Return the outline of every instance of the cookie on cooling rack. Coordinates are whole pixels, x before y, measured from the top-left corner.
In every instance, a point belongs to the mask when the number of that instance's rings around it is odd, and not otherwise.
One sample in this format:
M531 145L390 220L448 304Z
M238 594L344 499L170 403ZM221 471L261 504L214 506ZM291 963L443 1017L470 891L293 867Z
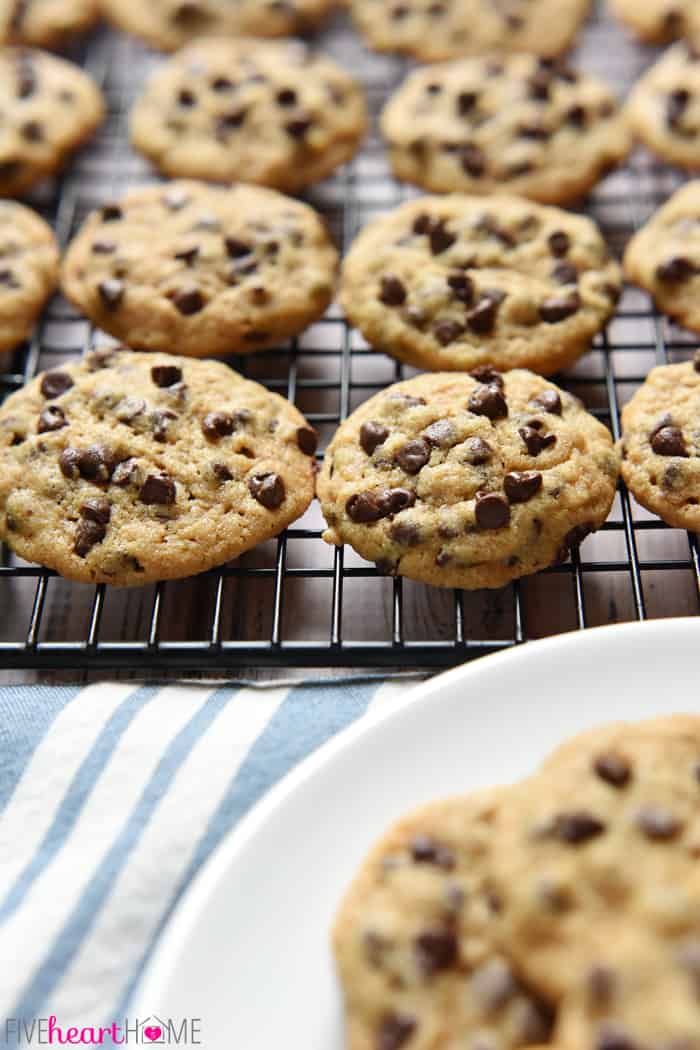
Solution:
M47 566L73 580L126 586L191 575L228 561L281 531L305 511L314 494L316 434L296 408L283 398L245 379L221 363L115 350L95 351L79 363L44 373L5 401L0 411L0 536L20 557Z
M318 494L328 526L323 539L334 544L348 543L364 558L378 563L385 571L435 585L472 589L501 587L512 580L556 563L606 520L615 492L619 461L609 432L573 397L539 376L520 370L500 374L487 366L471 374L426 374L391 387L362 404L339 429L328 448L318 482Z
M388 144L391 164L397 177L435 192L461 191L475 193L513 192L546 203L562 203L579 198L626 155L631 142L626 123L611 91L601 81L578 72L563 63L524 55L470 58L418 69L411 74L388 103L381 117L381 129Z
M354 80L332 61L312 51L302 42L210 39L198 41L180 52L156 72L131 114L131 142L166 175L196 177L228 182L239 178L293 193L325 177L354 154L366 130L366 108L363 93Z
M397 3L392 0L347 0L355 23L371 47L375 50L412 56L421 61L431 62L466 55L482 55L491 51L523 51L552 57L565 52L572 44L590 9L590 0L511 0L507 3L495 3L490 0L413 0L409 3Z
M502 369L524 367L547 375L576 361L612 313L621 289L620 266L611 258L598 228L587 218L513 197L495 196L488 198L455 195L414 199L366 226L355 241L343 265L341 301L346 314L372 346L420 368L435 370L467 370L486 363Z
M10 201L0 201L0 351L6 351L15 347L29 335L45 303L57 284L59 252L53 232L43 219L21 204Z
M22 193L39 180L60 171L70 154L88 138L103 119L104 105L101 94L87 74L71 63L40 50L6 47L0 49L0 94L3 100L3 120L0 129L0 195L15 196Z
M689 170L700 170L700 54L689 43L679 42L669 48L659 60L640 80L632 91L626 108L633 132L647 147L664 160Z
M550 1005L521 982L497 938L502 902L494 895L490 881L490 857L502 805L508 804L508 791L487 792L428 805L404 818L387 832L365 860L341 906L335 924L333 942L344 996L348 1050L424 1050L437 1046L492 1047L511 1050L550 1040L554 1018Z
M637 0L609 0L610 10L643 41L651 43L665 43L684 35L688 27L688 20L694 5L694 0Z
M622 411L622 474L626 484L639 503L660 517L671 526L700 532L700 432L697 427L700 416L700 355L696 355L694 362L656 367Z
M153 0L146 4L133 0L102 0L102 9L105 16L122 30L142 38L158 50L174 51L199 36L250 36L273 37L307 33L315 28L336 4L337 0L229 0Z
M120 200L91 214L69 247L63 263L62 284L65 295L97 325L136 349L169 351L200 357L221 353L245 353L273 345L301 331L323 314L333 294L338 256L320 217L307 205L265 188L249 186L215 187L192 181L183 180L130 191Z
M71 43L77 34L84 32L93 25L97 18L98 10L96 0L0 0L0 43L24 44L39 47L59 47Z
M630 280L650 292L659 309L681 324L700 333L700 181L693 181L683 186L652 217L647 223L629 242L624 257L624 270Z

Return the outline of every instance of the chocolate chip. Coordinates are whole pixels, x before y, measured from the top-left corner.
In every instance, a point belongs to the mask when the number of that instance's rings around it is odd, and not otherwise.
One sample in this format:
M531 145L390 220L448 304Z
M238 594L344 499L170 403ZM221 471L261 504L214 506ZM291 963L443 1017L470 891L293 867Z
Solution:
M486 170L486 156L481 148L471 143L466 143L461 150L460 158L462 167L465 173L475 178L481 177Z
M571 244L569 235L563 231L554 231L548 238L548 244L551 254L555 257L559 258L565 256L570 249Z
M542 475L534 470L526 472L509 472L504 479L504 489L510 503L523 503L528 501L542 489Z
M106 528L104 524L96 520L92 520L89 518L84 518L78 524L76 530L73 550L80 557L86 557L90 550L104 539L106 535Z
M68 373L55 370L46 372L42 378L40 389L43 396L49 400L57 398L61 396L75 384L72 378Z
M688 457L688 453L683 434L679 427L670 425L671 426L662 426L650 435L650 443L653 451L657 454L663 456L669 456Z
M48 405L40 412L37 428L39 434L56 431L66 427L68 424L64 411L57 405Z
M289 121L285 124L285 129L291 137L298 140L303 139L312 126L313 122L309 117L300 117Z
M139 469L134 459L130 459L120 462L115 468L111 480L113 484L119 487L126 487L136 482L139 476Z
M455 321L448 320L439 322L434 326L433 331L434 336L441 346L446 346L457 340L466 331L465 326Z
M407 295L406 288L400 279L392 275L384 275L381 279L380 291L378 297L380 301L386 305L393 306L400 306L405 302Z
M429 235L433 227L433 221L427 213L420 213L414 220L412 228L414 234L419 235Z
M222 463L216 462L212 464L212 471L218 484L224 484L232 480L233 480L233 475L227 466Z
M557 390L553 389L546 389L541 392L532 399L530 403L530 407L537 407L550 414L562 416L562 405L560 396Z
M125 287L122 281L112 278L101 281L98 285L98 292L104 306L110 309L116 309L120 304L124 295Z
M218 411L208 413L204 418L201 425L204 435L210 440L214 441L222 437L231 435L236 428L236 423L232 415L225 412Z
M390 537L397 543L409 547L417 546L421 540L421 535L417 526L410 522L398 522L390 528Z
M445 220L441 219L433 224L429 234L431 253L435 255L441 254L450 248L456 242L457 237L447 229Z
M377 447L383 443L389 435L389 429L379 422L373 421L368 421L362 424L359 437L360 445L367 455L371 456Z
M110 254L115 253L117 246L115 241L100 240L93 242L91 251L96 254Z
M492 382L487 385L481 384L471 395L468 402L468 408L473 414L485 416L494 421L508 416L508 408L505 396L501 387Z
M457 96L457 111L460 116L465 116L474 109L478 99L478 93L474 91L462 91Z
M556 296L547 298L540 304L539 313L542 320L551 324L560 322L577 313L581 306L581 299L578 292L573 292L565 296Z
M22 135L28 142L37 143L43 141L44 137L43 126L37 121L34 120L25 122L20 129Z
M168 475L162 473L157 475L148 475L139 492L139 500L148 505L172 505L176 499L176 485Z
M182 370L178 366L162 364L151 367L151 377L156 386L163 388L171 387L182 381Z
M458 957L458 944L456 936L450 929L434 929L424 931L416 937L414 944L417 964L419 969L425 977L431 977L440 972L450 969L456 964Z
M130 423L145 412L147 407L146 403L143 399L132 397L126 397L119 402L114 409L115 417L121 422Z
M106 525L110 521L111 515L111 505L107 499L91 499L81 506L80 511L81 516L87 519Z
M346 504L346 511L351 520L356 523L369 524L396 513L411 506L415 503L415 494L409 490L401 488L370 491L368 490L355 494L349 498Z
M649 804L640 809L636 818L637 825L647 838L654 841L667 841L676 837L682 831L682 822L670 811L659 805Z
M568 262L558 262L552 269L551 274L551 278L558 283L564 285L577 284L578 280L578 272L575 266Z
M151 415L150 420L154 439L159 442L165 443L168 438L169 428L172 422L177 419L176 414L168 410L156 410Z
M596 757L593 768L600 778L612 786L619 788L627 785L631 777L631 770L630 763L622 756L613 752L609 752Z
M415 439L407 442L395 455L395 459L398 464L407 474L416 475L429 460L430 456L430 446L424 439Z
M305 455L310 456L315 455L318 445L318 434L314 428L307 426L302 426L297 429L296 436L297 444L299 448Z
M248 481L248 488L252 496L263 506L269 510L276 510L283 502L286 495L285 485L281 477L276 472L252 476Z
M475 515L477 524L480 528L490 530L504 527L510 522L510 508L506 499L498 493L476 493Z
M595 1050L643 1050L638 1041L630 1035L622 1026L617 1023L610 1023L606 1022L600 1029L598 1033L595 1046Z
M412 839L410 845L411 855L415 863L422 863L434 865L448 871L455 868L455 858L453 852L448 848L426 834L419 834Z
M482 365L470 370L469 375L480 383L488 385L494 384L504 390L504 381L501 373L490 365Z
M695 274L696 270L694 264L687 258L678 256L674 257L659 265L656 270L656 278L665 283L683 283L688 280Z
M116 465L116 459L114 453L109 447L102 445L91 445L80 453L79 471L83 478L101 483L108 482L111 478Z
M583 844L600 835L606 830L605 824L599 819L585 811L574 811L559 814L555 819L554 828L554 834L562 841L568 844L575 845Z
M185 262L187 266L192 266L197 258L200 250L198 246L193 246L174 253L174 258L179 261Z
M251 254L253 249L247 244L237 238L231 237L226 237L224 242L228 256L231 258L241 258Z
M690 92L685 88L679 88L670 92L667 98L666 109L666 121L669 128L677 130L691 97Z
M62 451L59 457L59 466L63 475L72 480L76 480L79 475L80 451L74 448L68 447Z
M375 1050L401 1050L411 1038L417 1029L417 1022L414 1017L406 1014L388 1013L382 1019L376 1032Z
M211 89L217 92L224 93L231 90L234 86L233 82L228 77L218 76L211 81Z
M474 286L473 282L466 274L460 273L448 275L447 282L452 292L454 298L469 306L474 302Z
M403 488L395 488L384 491L383 500L387 514L395 514L415 504L416 497L414 492Z
M188 285L176 292L172 297L172 301L180 313L186 316L194 314L202 310L205 304L205 299L198 287L192 285Z
M499 306L506 295L498 290L489 290L483 294L477 305L467 316L467 324L472 331L478 334L488 334L493 330Z
M557 437L553 434L542 435L538 429L530 425L524 427L520 428L518 432L527 448L528 454L533 457L537 456L545 449L557 443Z
M427 427L423 433L423 437L432 446L442 448L448 447L455 441L455 428L450 419L441 419L434 422Z
M101 208L101 218L103 222L120 221L123 217L123 213L121 208L115 204L107 204Z
M582 105L578 104L571 107L566 114L566 122L579 129L584 127L586 122L586 110Z
M489 461L493 453L491 446L486 441L479 437L473 437L466 440L464 444L465 456L465 460L472 465L480 465Z
M177 99L179 105L188 108L195 106L197 102L195 94L191 90L184 88L178 92Z

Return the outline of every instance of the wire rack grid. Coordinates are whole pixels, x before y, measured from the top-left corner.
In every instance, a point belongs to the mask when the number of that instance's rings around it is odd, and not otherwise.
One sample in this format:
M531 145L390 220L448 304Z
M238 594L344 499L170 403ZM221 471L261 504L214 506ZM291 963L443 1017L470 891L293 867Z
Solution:
M697 537L670 529L635 505L621 485L610 519L568 562L496 592L445 591L385 577L349 550L327 548L321 539L322 521L317 503L285 534L221 568L192 579L125 591L71 584L48 570L19 561L5 548L0 565L0 668L204 672L267 666L419 667L446 666L542 636L614 621L700 612L700 554ZM50 221L64 246L89 210L132 186L155 178L128 146L127 119L132 100L160 58L123 35L102 29L75 56L105 90L109 116L98 138L83 151L63 179L47 186L31 201ZM286 347L233 360L234 367L294 401L321 432L323 448L341 420L372 393L414 371L368 348L333 307L324 319ZM620 409L655 364L687 359L698 343L655 312L646 294L627 288L613 321L575 368L555 379L578 395L618 438ZM365 222L414 194L390 178L381 144L374 131L355 160L307 196L326 217L343 249ZM682 181L680 176L640 151L596 189L586 207L618 255L631 235ZM40 370L87 351L104 338L56 295L31 341L0 366L0 399L18 388ZM622 94L655 56L632 42L597 9L575 58L584 69L604 75ZM368 54L341 15L321 37L320 44L364 82L374 116L406 71L400 60Z

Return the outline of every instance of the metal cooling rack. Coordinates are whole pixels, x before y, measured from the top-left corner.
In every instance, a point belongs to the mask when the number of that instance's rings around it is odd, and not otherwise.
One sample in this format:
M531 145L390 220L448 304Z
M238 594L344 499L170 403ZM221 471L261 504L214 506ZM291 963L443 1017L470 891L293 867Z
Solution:
M4 549L0 570L0 668L205 672L269 666L446 666L548 634L619 620L697 614L700 610L700 554L696 537L668 528L633 503L621 485L609 522L566 563L497 592L453 592L385 578L351 551L330 549L321 541L322 521L317 503L286 534L222 568L193 579L126 591L72 584L44 569L21 562ZM86 148L63 178L31 201L51 222L64 246L90 209L154 175L127 145L127 115L134 96L160 58L128 38L103 29L75 56L104 88L110 115L98 138ZM321 433L323 449L339 422L365 398L413 371L368 348L334 308L323 320L285 348L233 360L233 366L296 402ZM654 312L646 294L628 288L607 331L580 362L556 381L574 392L619 436L619 411L654 364L687 359L698 342ZM325 215L344 248L365 222L414 193L390 178L379 139L373 134L355 161L307 196ZM630 236L681 182L681 177L641 152L597 189L586 207L618 254ZM42 369L79 354L103 339L57 295L31 342L0 365L0 397L6 396ZM575 61L624 92L656 55L634 44L599 11L587 28ZM406 71L399 60L368 54L341 16L323 35L319 43L365 83L374 114Z

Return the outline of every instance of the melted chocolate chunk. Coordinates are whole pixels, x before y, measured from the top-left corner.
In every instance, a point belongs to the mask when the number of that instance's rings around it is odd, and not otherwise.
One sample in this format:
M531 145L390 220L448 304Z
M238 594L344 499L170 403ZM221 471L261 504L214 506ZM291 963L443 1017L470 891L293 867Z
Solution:
M577 284L578 280L578 272L575 266L568 262L559 261L553 268L551 272L551 276L553 280L562 285Z
M168 475L162 473L157 475L148 475L139 492L139 500L148 505L171 505L175 503L176 497L176 485Z
M540 304L539 313L542 320L550 324L558 323L577 313L581 307L581 299L578 292L573 292L565 296L555 296L547 298Z
M456 964L458 959L458 944L456 936L450 929L434 929L424 931L416 937L414 944L417 964L419 969L425 977L429 978L440 972L453 968Z
M687 281L694 276L696 269L693 263L688 258L678 256L670 259L659 265L656 270L656 277L659 281L672 284L683 283Z
M529 455L536 458L543 450L556 444L558 438L553 434L542 435L539 429L528 424L527 426L520 428L518 432L526 446Z
M430 447L427 441L420 439L414 439L406 443L403 447L399 449L395 456L396 462L407 474L416 475L429 460L430 456Z
M495 289L489 289L484 292L476 307L467 315L467 323L470 329L477 334L488 334L493 331L499 306L505 297L505 293Z
M426 834L419 834L412 839L410 845L411 856L414 862L434 865L448 871L455 868L455 858L453 852L448 848Z
M415 1018L409 1015L391 1012L385 1015L382 1019L377 1030L375 1044L376 1050L402 1050L416 1031L418 1026Z
M504 381L501 373L490 365L482 365L470 370L469 375L480 383L488 385L494 384L504 390Z
M468 143L463 146L460 156L462 167L465 173L475 178L481 177L485 172L487 167L485 154L476 144Z
M555 836L567 844L578 845L586 843L602 834L606 829L605 824L593 815L584 811L575 811L558 814L553 828Z
M447 346L458 339L466 330L465 326L455 321L448 320L437 323L433 330L434 336L441 346Z
M523 503L528 501L536 495L542 487L542 475L534 470L525 472L509 472L504 479L504 489L510 503Z
M234 418L231 414L224 412L218 411L209 413L205 416L201 424L204 435L210 440L215 441L222 437L231 435L236 430L236 422Z
M346 511L351 520L356 523L366 524L373 523L383 518L399 512L415 504L416 496L412 491L402 488L370 490L357 493L350 497L346 504Z
M598 756L595 760L593 767L597 775L607 783L614 787L619 788L626 786L629 782L631 777L631 767L629 761L620 755L613 752L609 752Z
M549 250L554 257L559 258L565 256L569 252L571 244L569 235L563 231L555 231L549 236L548 241Z
M111 520L111 505L108 500L97 498L91 499L81 506L80 511L81 516L96 522L106 525Z
M657 455L668 456L688 457L688 453L683 434L679 427L671 425L665 425L653 432L650 436L650 442L652 449Z
M161 443L165 443L168 438L168 433L170 425L177 418L176 414L168 410L156 410L151 415L150 420L153 432L154 439Z
M56 431L69 425L64 412L58 405L48 405L40 412L37 428L39 434Z
M454 443L455 437L455 428L453 423L448 419L440 419L429 425L423 433L423 438L433 447L445 448Z
M491 459L493 452L492 448L486 441L479 437L471 437L466 440L464 444L464 450L465 460L472 465L480 465L486 463Z
M318 446L318 434L316 430L309 426L300 426L296 432L296 441L301 452L308 456L314 456Z
M434 256L442 253L449 249L456 241L457 237L447 229L446 220L439 219L432 226L429 234L431 251Z
M44 374L41 382L40 389L43 396L49 400L57 398L61 396L74 385L73 379L68 373L56 370L52 370Z
M551 389L547 389L535 396L530 403L531 407L539 408L550 414L562 416L562 405L560 396L557 390Z
M472 306L474 299L474 285L472 280L466 274L460 273L456 273L448 275L447 282L451 290L453 297L468 306Z
M262 506L269 510L275 510L279 508L285 499L286 493L284 482L278 474L274 473L255 475L248 480L248 487L251 494Z
M482 529L489 530L505 527L510 522L510 508L506 499L498 493L478 493L476 497L475 513L477 525Z
M362 448L368 456L371 456L377 447L384 443L389 435L389 429L381 423L374 421L367 421L361 425L359 440Z
M682 830L683 825L680 819L667 809L662 806L650 804L640 809L636 818L637 825L646 837L653 841L668 841L676 837Z
M83 518L78 524L76 530L73 551L80 557L84 558L94 546L104 540L106 533L106 526L99 521L88 518Z
M407 294L405 286L401 280L393 275L385 275L381 277L380 291L378 297L380 301L386 305L394 307L403 305L407 298Z
M180 313L186 316L192 315L202 310L205 305L205 300L200 290L195 285L190 286L186 286L176 292L172 297L172 301Z
M417 526L410 522L398 522L389 529L391 538L398 544L409 547L417 546L421 540L421 535Z
M508 416L508 408L505 396L500 386L495 383L490 383L486 385L479 385L471 395L468 402L468 410L477 415L483 415L494 421Z
M161 364L162 365L156 365L151 368L151 377L156 386L163 388L171 387L182 381L182 371L178 366Z

